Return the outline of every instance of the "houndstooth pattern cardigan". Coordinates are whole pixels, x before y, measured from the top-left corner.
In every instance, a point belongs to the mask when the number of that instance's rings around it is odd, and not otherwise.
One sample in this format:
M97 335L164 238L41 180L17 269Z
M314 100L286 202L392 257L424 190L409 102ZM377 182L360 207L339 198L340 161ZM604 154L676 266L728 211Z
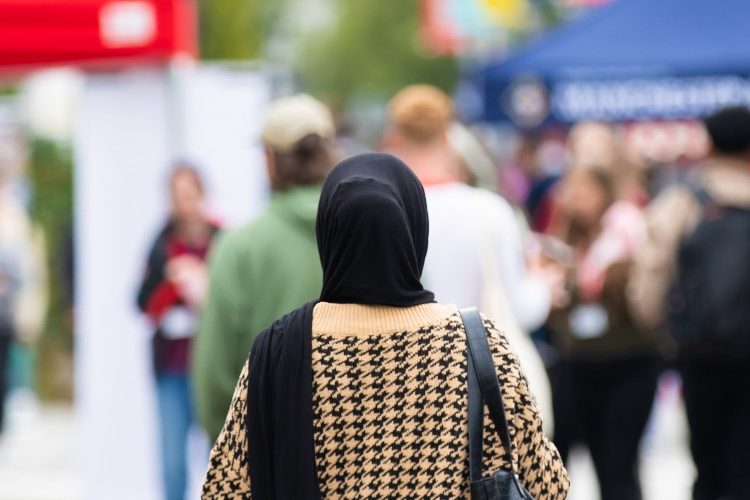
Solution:
M320 303L314 309L312 346L314 443L317 475L322 498L469 498L466 339L461 319L455 307L433 304L404 308ZM485 317L485 324L500 383L514 449L513 461L523 485L539 500L566 498L570 483L557 450L544 436L538 409L505 336ZM223 430L212 451L202 494L203 499L251 499L251 488L248 473L248 445L245 426L248 367L247 363L241 373ZM507 465L503 449L488 415L485 414L484 475Z

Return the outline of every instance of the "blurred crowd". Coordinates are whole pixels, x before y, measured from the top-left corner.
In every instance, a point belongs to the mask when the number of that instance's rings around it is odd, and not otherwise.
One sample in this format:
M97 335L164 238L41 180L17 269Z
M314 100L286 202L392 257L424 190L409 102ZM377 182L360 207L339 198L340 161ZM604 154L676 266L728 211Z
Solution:
M415 84L397 93L390 101L379 149L404 160L425 187L429 217L429 246L422 281L440 303L479 307L505 331L543 414L544 428L566 461L573 446L584 444L591 453L603 500L641 498L638 473L639 445L652 411L660 377L665 370L679 371L691 437L690 447L697 470L695 500L750 499L750 329L750 110L741 107L722 109L704 120L712 152L677 184L655 186L650 172L627 156L616 128L604 123L581 123L549 142L528 136L519 141L513 163L499 164L478 135L456 120L452 99L436 87ZM153 326L153 371L158 403L163 476L167 499L184 499L187 480L187 439L191 427L200 426L214 442L222 431L238 378L256 335L281 315L319 296L323 277L314 232L321 184L337 161L364 147L338 135L331 110L313 97L301 94L272 102L261 134L272 196L263 214L241 226L225 230L205 210L207 196L199 168L184 162L174 167L167 184L171 208L144 261L145 271L136 302ZM0 386L5 387L8 340L14 332L11 310L23 288L24 251L5 243L7 228L18 227L30 245L28 222L5 222L19 212L6 202L0 208Z
M0 127L0 436L7 424L5 405L6 396L11 388L28 386L32 376L28 360L30 353L29 347L38 341L42 333L48 302L45 238L41 228L31 219L31 188L25 175L29 151L26 146L26 137L16 123L4 123Z

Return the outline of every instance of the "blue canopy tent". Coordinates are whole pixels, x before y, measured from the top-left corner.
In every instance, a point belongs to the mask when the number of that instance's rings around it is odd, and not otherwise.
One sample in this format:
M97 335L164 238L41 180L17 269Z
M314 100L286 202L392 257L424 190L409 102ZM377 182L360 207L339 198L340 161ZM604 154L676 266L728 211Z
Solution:
M492 122L512 121L523 128L549 123L570 123L587 119L618 121L645 119L674 119L701 116L723 105L739 103L750 104L750 0L615 0L610 4L593 10L583 17L534 41L502 60L488 64L470 75L468 83L477 104L467 117L473 121Z

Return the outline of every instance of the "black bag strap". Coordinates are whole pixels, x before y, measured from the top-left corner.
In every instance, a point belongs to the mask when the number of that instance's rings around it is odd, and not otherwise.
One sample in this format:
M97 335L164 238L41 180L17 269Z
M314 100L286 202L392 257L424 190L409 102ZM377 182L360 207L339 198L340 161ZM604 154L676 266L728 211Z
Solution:
M483 432L483 406L481 390L474 366L473 357L468 350L468 328L464 322L467 335L467 371L468 393L469 441L469 464L470 480L474 482L482 479Z
M465 327L467 339L467 368L468 390L469 436L469 458L470 476L472 481L482 479L483 415L483 405L487 405L489 413L506 453L506 457L512 472L516 473L513 458L513 446L510 436L501 395L500 386L482 319L476 307L459 310Z

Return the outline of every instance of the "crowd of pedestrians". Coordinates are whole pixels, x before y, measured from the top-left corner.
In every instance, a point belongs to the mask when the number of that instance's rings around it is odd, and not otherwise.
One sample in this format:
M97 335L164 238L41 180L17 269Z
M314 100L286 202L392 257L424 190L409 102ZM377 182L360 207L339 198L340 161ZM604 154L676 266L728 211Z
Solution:
M739 499L750 498L750 393L750 217L750 111L742 106L721 110L704 121L712 144L711 155L702 166L700 178L691 185L670 187L654 199L647 213L648 241L636 259L631 290L633 313L647 327L653 328L666 323L674 342L674 359L682 377L683 393L691 436L690 448L697 470L694 496L696 500L723 498Z
M389 103L379 152L345 157L337 144L334 119L327 107L307 94L282 98L271 104L262 133L272 197L264 213L241 227L223 231L201 212L203 189L197 170L180 165L170 179L172 214L152 249L138 303L155 325L154 352L161 422L164 479L169 500L185 497L185 436L195 416L214 444L203 490L203 498L467 497L476 498L489 481L518 489L518 498L565 499L570 485L564 465L573 446L584 444L591 453L603 500L640 500L639 444L649 421L660 375L668 367L680 372L696 469L694 500L750 499L750 258L750 110L740 107L722 109L704 120L713 150L684 185L668 187L651 201L643 173L628 162L614 128L602 123L580 123L568 133L564 168L552 172L536 165L537 142L522 141L513 173L497 172L489 155L456 119L452 99L436 87L415 84L397 93ZM481 381L479 359L467 345L472 305L479 307L500 394L496 402L483 390L485 421L470 435L473 379ZM478 443L484 445L481 460L469 460Z
M27 137L16 124L6 124L0 127L0 230L0 438L3 437L9 422L6 406L9 390L24 386L30 377L30 371L24 361L37 345L43 332L49 295L47 269L45 265L46 255L45 233L31 215L33 205L32 192L26 176L29 156Z

